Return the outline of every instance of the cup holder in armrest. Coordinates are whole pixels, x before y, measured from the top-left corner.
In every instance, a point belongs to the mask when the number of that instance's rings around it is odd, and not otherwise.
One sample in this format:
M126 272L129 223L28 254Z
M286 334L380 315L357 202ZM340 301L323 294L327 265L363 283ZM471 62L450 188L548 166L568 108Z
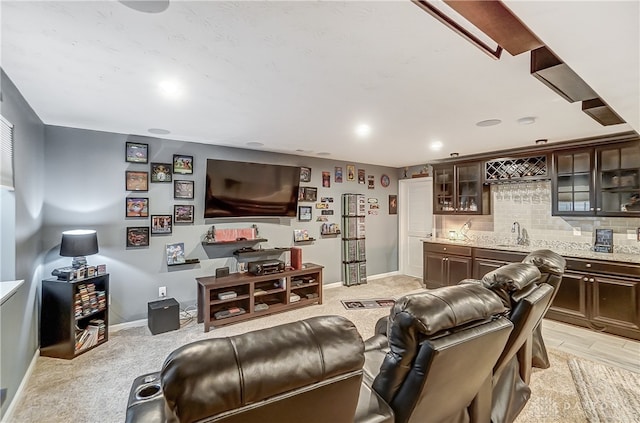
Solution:
M161 386L156 383L154 384L146 384L142 385L136 390L135 397L138 400L145 400L157 396L161 394Z

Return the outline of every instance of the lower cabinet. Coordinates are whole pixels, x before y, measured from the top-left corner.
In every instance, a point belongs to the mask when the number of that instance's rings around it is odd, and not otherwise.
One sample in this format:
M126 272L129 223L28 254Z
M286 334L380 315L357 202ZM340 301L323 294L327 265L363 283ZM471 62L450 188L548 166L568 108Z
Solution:
M430 243L424 243L423 249L424 253L424 283L427 288L436 288L456 284L462 280L472 276L472 249L469 247Z
M473 278L480 279L486 274L508 263L521 262L526 255L526 253L494 250L479 248L474 248L473 273Z

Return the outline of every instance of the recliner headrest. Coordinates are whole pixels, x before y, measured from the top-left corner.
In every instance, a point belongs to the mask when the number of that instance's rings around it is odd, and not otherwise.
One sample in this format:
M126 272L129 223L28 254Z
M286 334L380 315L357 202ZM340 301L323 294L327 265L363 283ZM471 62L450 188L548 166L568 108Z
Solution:
M389 324L393 324L394 317L401 313L408 314L414 317L418 331L427 336L475 321L481 321L506 311L499 298L492 292L481 285L466 284L443 287L405 296L397 300L391 311Z
M486 274L482 279L482 284L497 294L502 300L503 304L507 307L512 307L514 302L518 301L535 286L531 286L542 276L539 270L534 264L528 263L512 263L503 266Z
M534 251L527 255L522 261L522 263L530 263L535 265L539 269L541 273L549 273L558 276L562 276L566 267L566 260L558 254L550 250L544 249Z
M197 341L176 349L166 359L161 372L161 381L168 412L181 421L195 421L281 394L337 376L362 369L364 362L364 345L361 337L353 323L342 316L321 316L230 337Z

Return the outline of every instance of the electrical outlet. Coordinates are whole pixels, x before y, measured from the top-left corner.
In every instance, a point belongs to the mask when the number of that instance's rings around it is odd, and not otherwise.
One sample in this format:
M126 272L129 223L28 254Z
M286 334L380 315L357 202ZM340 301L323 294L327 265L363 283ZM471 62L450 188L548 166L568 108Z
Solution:
M573 230L573 235L576 236L581 236L581 228L579 227L574 227Z
M159 297L166 297L167 293L166 291L166 287L162 286L163 287L159 287Z

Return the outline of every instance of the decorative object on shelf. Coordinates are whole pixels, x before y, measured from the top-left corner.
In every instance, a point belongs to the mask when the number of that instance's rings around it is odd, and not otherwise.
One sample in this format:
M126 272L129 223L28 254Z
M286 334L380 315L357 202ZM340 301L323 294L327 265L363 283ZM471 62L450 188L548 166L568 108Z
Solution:
M397 215L397 195L389 195L389 215Z
M87 265L86 256L90 255L97 254L99 250L98 247L97 234L95 230L70 230L62 233L62 239L60 249L60 255L64 257L73 257L72 263L72 267L77 269Z
M185 264L184 243L174 243L170 244L166 244L167 265L171 266L172 265L181 264Z
M310 240L308 232L306 229L294 229L294 240L295 242L308 241Z
M322 187L326 188L330 188L331 176L329 171L323 171L322 174Z
M174 154L173 157L173 174L193 174L193 156Z
M321 216L317 216L316 221L319 222L326 222L328 221L328 217L325 215L319 215Z
M174 205L174 223L194 223L194 205Z
M337 167L337 165L334 169L334 182L338 183L342 183L343 182L343 178L342 167Z
M258 228L255 224L248 228L240 228L216 229L215 226L211 226L211 227L205 236L203 242L211 244L220 243L251 242L255 243L267 241L258 237Z
M613 253L613 229L595 229L595 236L594 251L598 252Z
M102 275L106 274L106 264L101 264L96 266L97 271L97 275Z
M347 181L355 181L356 179L355 169L355 165L348 165L346 166L347 172Z
M311 180L311 168L307 167L300 167L300 182L310 182Z
M171 170L172 166L171 163L151 163L151 183L168 183L172 181L172 177Z
M339 225L334 223L324 223L321 227L321 235L334 235L339 234L341 233Z
M144 247L149 246L149 227L126 227L126 239L127 237L126 246L129 247Z
M384 174L382 174L380 182L382 187L386 188L387 187L390 185L390 179L388 175Z
M363 169L358 169L358 183L361 184L365 184L365 170Z
M126 217L142 217L146 218L149 217L149 198L133 197L127 197L126 200Z
M312 217L312 207L308 206L299 206L298 209L298 220L301 221L311 221Z
M174 180L174 199L194 199L194 181L182 180Z
M299 194L298 201L309 202L313 202L317 201L317 188L315 187L300 187L299 190Z
M126 142L125 155L125 161L128 162L145 164L148 163L148 144L132 142Z
M151 235L158 234L172 234L172 215L151 215Z
M126 190L131 191L148 191L148 172L144 171L126 171L125 174L126 186Z

